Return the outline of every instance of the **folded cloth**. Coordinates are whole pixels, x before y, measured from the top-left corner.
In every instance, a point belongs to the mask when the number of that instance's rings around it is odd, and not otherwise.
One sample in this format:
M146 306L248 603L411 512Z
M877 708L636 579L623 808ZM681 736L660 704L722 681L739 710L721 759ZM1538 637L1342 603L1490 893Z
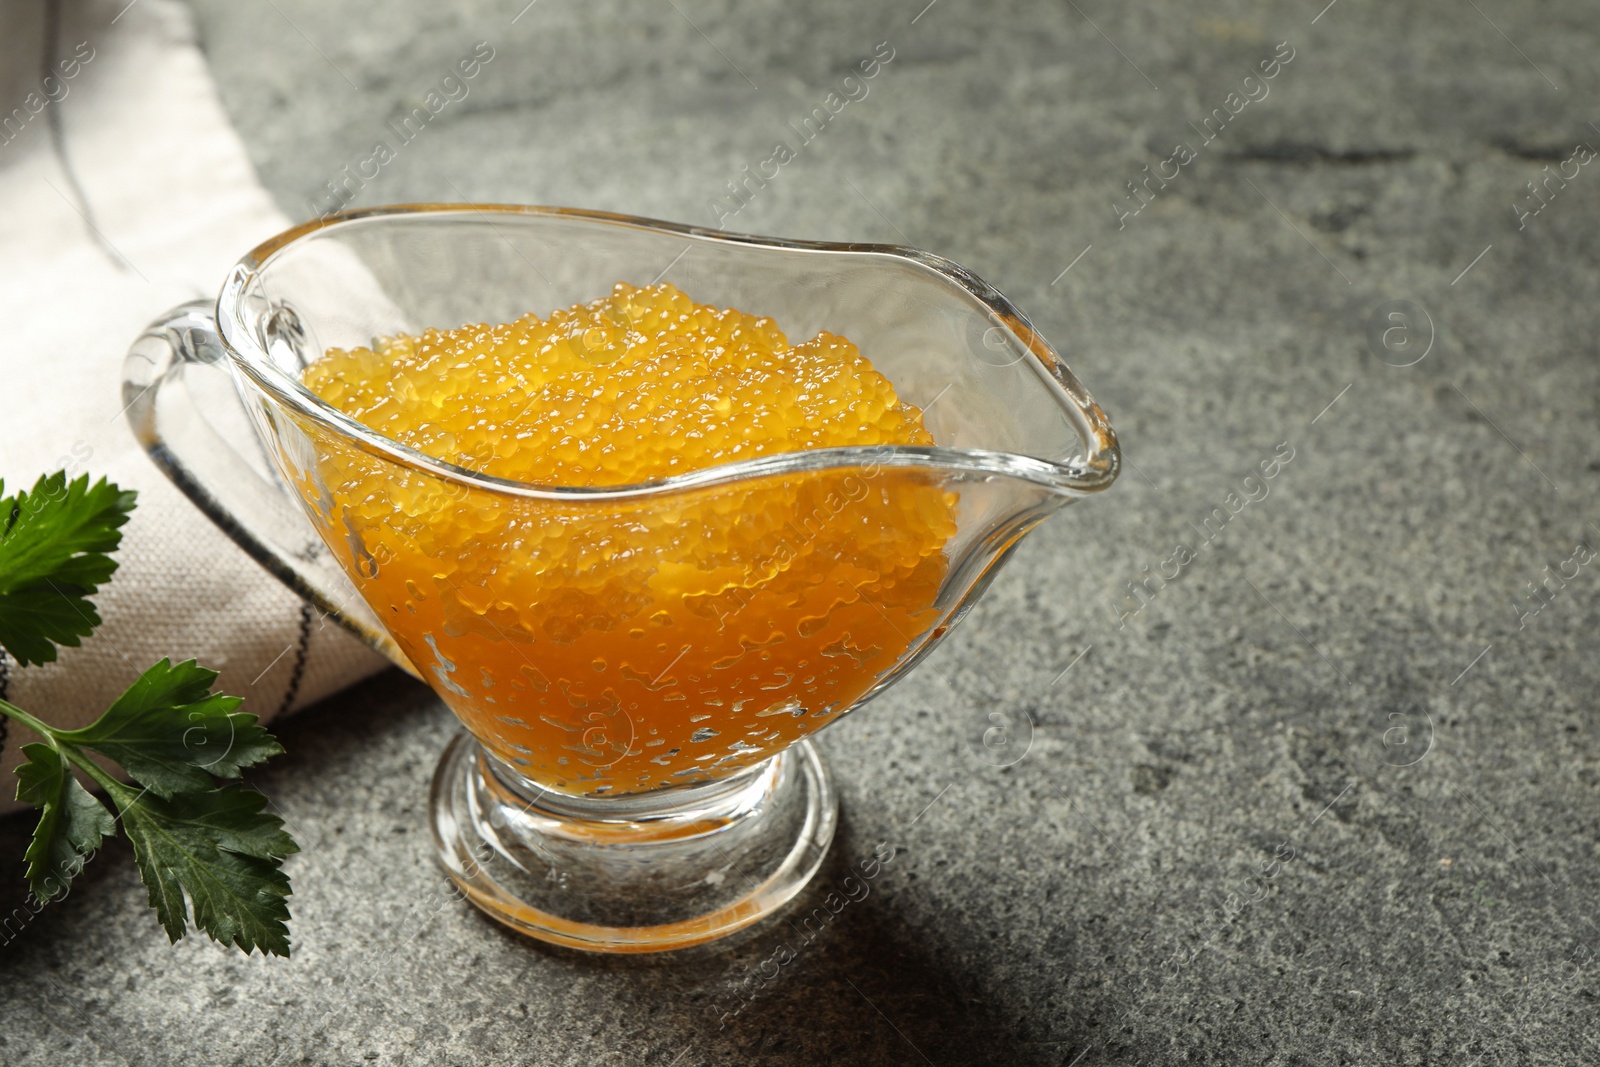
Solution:
M0 474L9 493L56 469L108 478L140 495L117 555L121 568L95 599L104 623L80 648L64 648L57 663L21 668L0 651L0 696L64 728L86 725L155 660L192 658L221 672L220 690L246 698L244 709L267 719L315 701L386 666L388 662L309 607L252 561L173 488L138 446L127 425L120 396L121 364L129 346L151 320L179 302L215 293L236 258L288 225L260 185L217 97L187 9L172 0L0 0L0 324ZM20 746L37 738L0 717L0 783L10 782ZM7 787L0 789L0 810L16 806Z

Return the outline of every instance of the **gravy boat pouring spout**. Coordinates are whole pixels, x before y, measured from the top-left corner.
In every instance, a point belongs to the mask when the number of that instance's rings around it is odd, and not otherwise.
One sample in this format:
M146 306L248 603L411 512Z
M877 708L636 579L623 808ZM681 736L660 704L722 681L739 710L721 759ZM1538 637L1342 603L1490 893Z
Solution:
M506 924L547 941L602 951L647 952L712 940L766 916L797 894L820 863L835 827L835 795L809 737L889 686L950 631L1027 531L1064 503L1108 488L1119 470L1117 443L1106 418L1056 352L1001 294L950 261L908 248L778 241L599 213L538 207L422 205L332 215L287 232L242 259L214 305L185 305L151 327L130 352L124 383L134 429L171 477L254 557L353 632L429 683L469 731L446 752L433 787L434 836L447 871L475 903ZM301 374L328 351L465 323L502 323L599 298L619 282L645 288L665 280L700 302L766 315L796 339L825 331L848 338L920 415L933 444L824 448L759 456L635 484L589 487L532 484L489 475L473 455L426 455L353 419L305 387ZM610 351L575 334L571 343L602 364ZM717 878L732 863L747 877Z

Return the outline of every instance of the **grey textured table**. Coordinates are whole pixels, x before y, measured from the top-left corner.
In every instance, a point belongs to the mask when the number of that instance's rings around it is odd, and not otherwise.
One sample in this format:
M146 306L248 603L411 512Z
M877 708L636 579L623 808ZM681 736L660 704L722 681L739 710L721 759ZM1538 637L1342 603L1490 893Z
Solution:
M780 921L717 953L634 961L582 958L519 941L449 897L426 840L423 790L454 721L423 689L387 676L282 726L290 754L256 779L296 826L294 960L244 959L197 939L167 947L124 850L114 849L0 954L0 1060L8 1064L1146 1064L1571 1064L1599 1062L1600 737L1596 714L1596 567L1580 544L1600 545L1596 256L1600 172L1574 146L1599 142L1600 34L1592 3L1127 0L750 3L389 3L202 0L197 15L225 100L269 188L297 219L330 205L326 183L360 162L479 40L495 51L477 79L353 197L355 203L469 199L578 205L791 236L910 243L952 256L1012 296L1062 349L1114 419L1130 462L1121 483L1035 532L963 627L909 680L821 738L844 798L843 827L807 908L883 841L897 852L871 889L810 942ZM736 215L725 184L757 166L882 41L894 58ZM1025 758L997 768L972 743L994 714L1019 722L1036 722ZM1294 455L1268 484L1244 482L1283 443ZM24 826L0 825L0 855L19 854ZM786 943L796 960L763 965Z

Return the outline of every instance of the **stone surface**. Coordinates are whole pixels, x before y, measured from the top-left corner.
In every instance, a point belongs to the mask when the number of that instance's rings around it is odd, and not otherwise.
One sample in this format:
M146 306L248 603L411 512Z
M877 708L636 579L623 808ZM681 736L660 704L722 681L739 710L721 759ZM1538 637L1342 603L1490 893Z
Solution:
M1016 300L1071 361L1120 429L1129 468L1110 494L1069 509L1031 536L967 622L907 681L821 738L844 798L844 824L819 890L885 841L900 851L883 876L734 1017L737 981L797 935L782 923L697 958L617 961L543 951L448 899L423 827L424 787L453 720L424 690L388 676L283 725L290 755L256 778L296 827L294 961L244 959L194 938L168 948L121 847L97 857L69 899L46 910L0 950L0 1060L8 1064L1072 1064L1575 1064L1596 1062L1600 808L1596 564L1584 565L1537 614L1525 589L1600 535L1600 372L1595 339L1600 168L1586 166L1534 217L1526 187L1591 141L1600 36L1589 3L1321 2L750 2L457 4L200 0L196 12L224 97L270 189L297 219L329 205L323 183L354 164L480 40L495 50L465 100L452 104L366 186L354 203L466 199L564 204L715 224L724 189L885 40L895 58L727 227L786 236L913 243L959 260ZM1283 441L1294 457L1209 545L1198 528ZM1025 710L1037 721L1026 757L1003 769L984 762L970 739ZM1210 141L1190 125L1262 88L1246 76L1286 40L1294 56ZM1184 142L1195 155L1137 216L1126 186ZM1124 584L1160 571L1181 542L1198 554L1140 608ZM1369 343L1367 320L1392 300L1410 300L1409 329ZM26 825L0 824L0 855L19 855Z

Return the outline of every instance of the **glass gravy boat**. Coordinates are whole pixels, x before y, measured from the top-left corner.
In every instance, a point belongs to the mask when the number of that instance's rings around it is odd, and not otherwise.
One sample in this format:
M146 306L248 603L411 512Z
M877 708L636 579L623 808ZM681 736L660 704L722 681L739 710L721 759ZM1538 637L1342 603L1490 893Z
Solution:
M216 303L184 304L135 342L125 365L124 396L136 435L171 478L252 556L321 610L431 686L468 728L446 749L434 778L430 814L440 859L463 893L498 921L545 941L594 951L647 952L704 943L751 924L790 901L820 866L836 827L837 798L809 736L893 684L959 621L1024 534L1060 506L1112 484L1120 458L1109 422L1054 350L1002 296L956 264L910 248L780 241L579 210L492 205L415 205L358 211L303 224L254 249L231 272ZM819 449L760 457L626 487L566 488L517 483L408 448L347 417L302 386L299 373L326 350L466 323L502 323L605 296L619 280L642 286L668 280L696 301L770 317L796 342L824 330L847 337L923 416L935 446Z

